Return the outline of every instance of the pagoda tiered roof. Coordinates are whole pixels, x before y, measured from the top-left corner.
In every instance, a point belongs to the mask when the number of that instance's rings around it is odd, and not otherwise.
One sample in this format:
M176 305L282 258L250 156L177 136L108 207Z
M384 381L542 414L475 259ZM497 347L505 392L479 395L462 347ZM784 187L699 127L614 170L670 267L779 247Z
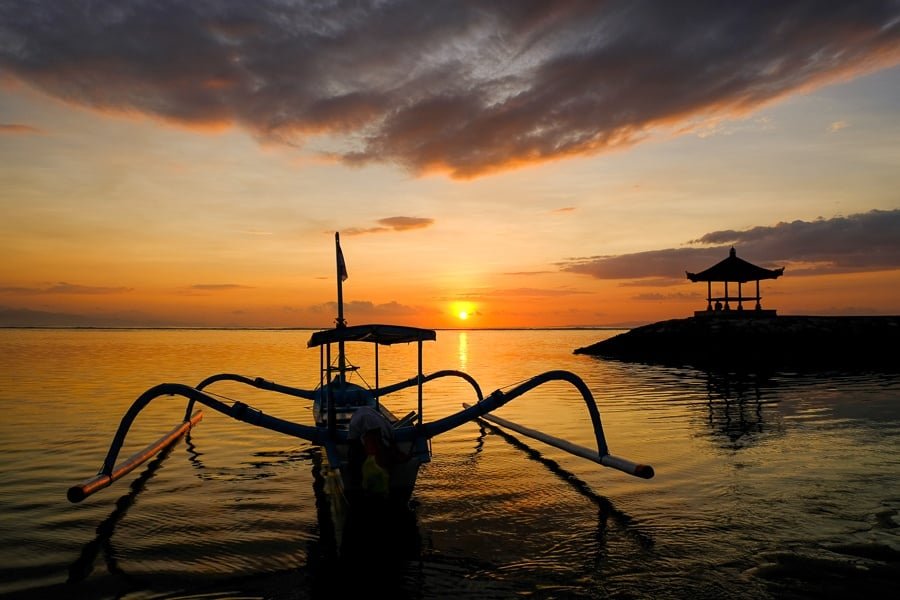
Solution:
M784 273L784 267L773 269L765 269L737 257L735 249L732 247L727 258L699 273L686 272L687 278L694 282L702 281L713 282L737 282L742 283L767 279L776 279Z

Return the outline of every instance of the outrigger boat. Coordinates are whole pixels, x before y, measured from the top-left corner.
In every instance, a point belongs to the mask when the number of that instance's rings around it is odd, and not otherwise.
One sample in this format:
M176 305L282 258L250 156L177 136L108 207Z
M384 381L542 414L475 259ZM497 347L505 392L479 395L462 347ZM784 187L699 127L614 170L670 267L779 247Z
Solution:
M431 439L471 421L483 419L597 463L642 478L653 478L654 468L610 454L592 392L580 377L568 371L556 370L541 373L505 391L497 390L485 397L477 381L465 372L447 369L427 374L423 373L423 343L437 339L435 330L384 324L347 325L343 315L343 281L348 277L338 232L335 236L338 313L334 328L313 332L307 345L320 351L320 377L314 389L297 388L262 379L227 373L212 375L195 386L178 383L162 383L140 394L123 417L98 474L69 489L67 496L73 504L108 486L177 441L202 419L202 410L193 411L198 404L248 424L302 439L323 448L329 494L348 508L403 504L410 500L421 465L431 461ZM597 449L583 447L492 415L498 408L549 381L565 381L573 385L581 394L593 426ZM117 465L118 456L134 420L149 403L162 396L182 396L188 401L182 422L154 443ZM205 391L208 386L220 381L231 381L313 402L313 424L298 423L267 414L241 401L225 402ZM472 386L475 402L463 404L459 412L430 422L424 419L423 385L443 377L460 378ZM379 346L416 343L419 367L412 378L381 387L378 377ZM376 385L370 388L361 377L354 381L358 368L347 360L347 344L372 344ZM415 387L418 409L397 417L384 403L393 393Z

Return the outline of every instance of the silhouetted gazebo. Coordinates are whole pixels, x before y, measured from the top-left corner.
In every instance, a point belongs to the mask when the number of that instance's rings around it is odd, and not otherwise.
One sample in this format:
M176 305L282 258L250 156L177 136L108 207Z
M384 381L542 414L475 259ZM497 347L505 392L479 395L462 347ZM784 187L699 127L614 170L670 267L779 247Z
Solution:
M743 311L743 301L755 300L754 314L776 315L774 310L761 310L759 282L764 279L776 279L784 273L784 267L770 270L755 265L737 257L735 249L732 247L727 258L699 273L686 272L687 278L693 282L704 281L708 282L707 311L696 311L694 315L699 316L719 313L721 311L731 311L730 302L737 300L737 311ZM756 296L744 296L742 290L742 284L751 281L756 281ZM712 293L712 282L724 282L724 296L714 297ZM738 297L729 296L729 282L736 282L738 286Z

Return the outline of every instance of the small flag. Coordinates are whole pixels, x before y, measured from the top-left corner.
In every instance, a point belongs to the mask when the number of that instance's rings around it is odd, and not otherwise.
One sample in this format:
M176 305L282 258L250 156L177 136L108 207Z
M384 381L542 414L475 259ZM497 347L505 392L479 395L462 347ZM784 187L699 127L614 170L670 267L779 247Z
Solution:
M341 281L346 281L348 278L348 274L346 265L342 251L340 246L338 242L337 249L338 270Z

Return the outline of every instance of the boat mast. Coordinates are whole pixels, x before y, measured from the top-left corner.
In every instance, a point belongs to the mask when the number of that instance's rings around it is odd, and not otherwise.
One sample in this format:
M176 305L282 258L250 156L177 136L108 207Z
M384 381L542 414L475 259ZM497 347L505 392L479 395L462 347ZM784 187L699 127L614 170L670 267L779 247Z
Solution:
M343 316L343 297L342 286L343 282L348 276L346 266L340 244L339 232L335 232L337 284L337 309L336 328L342 328L346 326L346 322ZM341 339L338 344L338 355L339 381L343 384L345 380L346 363L345 358L345 343Z
M337 284L337 307L338 313L336 321L337 327L342 327L347 324L343 317L343 302L342 285L343 281L347 279L347 272L340 244L339 232L335 232L336 258L336 268L337 274L336 278Z

